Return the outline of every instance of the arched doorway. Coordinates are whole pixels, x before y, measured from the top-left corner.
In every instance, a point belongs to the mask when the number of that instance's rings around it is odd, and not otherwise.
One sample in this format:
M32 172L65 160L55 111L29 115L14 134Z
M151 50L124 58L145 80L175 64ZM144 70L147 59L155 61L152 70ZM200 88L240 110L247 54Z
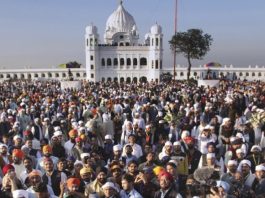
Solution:
M137 83L137 77L134 77L133 80L134 83Z
M112 78L111 80L111 77L108 77L107 80L109 82L111 82Z
M124 82L124 78L122 76L120 79L120 83L123 83Z
M147 82L147 78L145 76L141 76L143 77L140 77L139 81L142 83L146 83Z
M118 78L116 76L113 80L114 82L118 82Z
M131 79L132 78L128 77L127 76L126 83L131 83Z

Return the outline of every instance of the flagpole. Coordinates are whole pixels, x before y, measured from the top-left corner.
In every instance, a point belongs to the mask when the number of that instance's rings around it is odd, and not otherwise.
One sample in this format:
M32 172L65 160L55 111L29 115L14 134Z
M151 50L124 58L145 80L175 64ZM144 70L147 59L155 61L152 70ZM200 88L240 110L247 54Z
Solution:
M178 2L179 1L175 0L175 12L174 27L174 35L176 38L177 30L177 6ZM173 62L174 66L174 72L173 76L174 82L176 79L176 49L174 46L174 64Z

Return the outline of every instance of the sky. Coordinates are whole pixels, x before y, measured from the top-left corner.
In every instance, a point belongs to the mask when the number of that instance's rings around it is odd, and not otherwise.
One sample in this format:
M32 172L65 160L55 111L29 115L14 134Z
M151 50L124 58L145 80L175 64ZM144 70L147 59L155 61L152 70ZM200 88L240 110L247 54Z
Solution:
M118 0L0 0L0 69L29 68L45 68L56 67L60 64L75 60L85 66L85 27L92 23L98 28L99 33L102 43L107 19L118 6ZM178 15L177 30L182 32L192 28L198 28L211 35L213 39L213 43L209 52L202 60L192 60L193 66L201 65L211 62L218 62L223 65L233 65L236 67L245 67L258 65L265 66L265 0L178 0ZM162 26L164 37L164 67L172 67L173 63L173 57L168 42L174 33L174 6L175 0L124 0L124 7L134 18L140 34L140 42L143 42L145 34L150 31L151 26L157 23ZM177 55L177 64L182 65L187 65L186 59L181 55Z

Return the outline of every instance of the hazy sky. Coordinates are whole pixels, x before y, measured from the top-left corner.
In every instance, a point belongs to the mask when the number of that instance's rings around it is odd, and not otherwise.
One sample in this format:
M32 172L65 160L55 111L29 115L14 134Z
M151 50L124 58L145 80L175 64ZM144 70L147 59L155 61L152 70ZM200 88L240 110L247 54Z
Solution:
M0 0L0 68L35 67L50 67L71 61L77 61L85 65L85 27L91 23L97 26L102 42L106 21L110 14L117 8L118 0ZM201 61L193 61L193 65L204 64L208 62L215 61L224 64L238 66L258 65L261 66L265 65L265 0L178 0L179 4L178 13L178 31L185 31L191 28L200 28L206 33L211 34L214 40L211 50L205 58ZM156 22L162 26L164 35L164 66L172 66L172 55L169 49L168 40L170 40L174 30L174 4L175 0L124 0L124 7L135 19L140 35L140 40L143 41L145 35ZM177 63L182 65L187 63L181 55L177 55Z

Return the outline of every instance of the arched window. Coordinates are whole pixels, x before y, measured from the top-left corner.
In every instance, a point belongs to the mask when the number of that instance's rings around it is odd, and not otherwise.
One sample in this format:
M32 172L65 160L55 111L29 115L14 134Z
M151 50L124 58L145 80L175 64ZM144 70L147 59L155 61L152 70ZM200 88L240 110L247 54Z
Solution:
M101 66L105 66L105 59L103 57L101 60Z
M137 83L137 77L134 77L133 80L134 83Z
M255 75L254 71L252 74L253 78Z
M131 64L131 59L129 58L128 57L126 62L127 66L130 66Z
M65 72L64 74L63 72L62 77L65 78L66 76Z
M41 75L42 78L45 78L45 74L43 72Z
M111 80L111 77L108 77L107 80L109 82L111 82L112 78Z
M126 46L130 46L131 45L127 42L126 41Z
M112 62L110 58L108 58L107 61L107 66L111 66L112 64Z
M250 73L246 72L246 76L249 76L249 74Z
M28 74L28 79L31 79L31 74Z
M116 58L115 57L113 62L114 66L117 66L118 64L118 59Z
M124 43L122 42L118 45L120 46L124 46Z
M180 72L180 76L184 76L184 73L182 72Z
M120 58L120 65L123 66L124 64L124 58Z
M239 76L243 76L242 71L241 73L240 71Z
M105 82L105 78L103 76L102 78L102 82Z
M155 69L158 69L159 67L158 63L159 63L157 59L155 62Z
M260 78L262 76L261 72L259 72L258 75Z
M131 83L131 79L132 78L128 77L127 76L126 83Z
M52 77L52 73L49 72L48 75L49 79L50 78Z
M22 79L26 78L25 77L24 74L21 74L20 77Z
M38 74L36 72L34 75L35 78L38 78Z
M16 79L17 79L17 74L14 74L13 78Z
M143 57L143 58L140 59L140 65L142 66L146 66L147 64L147 59Z
M86 73L87 72L83 73L83 77L86 77Z
M59 77L59 73L55 73L55 77L58 78Z
M0 74L0 78L4 78L3 74Z
M76 77L80 77L80 73L76 73Z
M116 76L113 80L114 82L118 82L118 78Z
M157 37L156 39L156 46L158 46L158 43L159 39Z
M197 76L197 72L194 72L193 76L194 74L195 78Z
M133 64L134 66L138 65L138 63L137 58L133 58Z
M122 76L120 79L120 83L123 83L124 82L124 78Z

